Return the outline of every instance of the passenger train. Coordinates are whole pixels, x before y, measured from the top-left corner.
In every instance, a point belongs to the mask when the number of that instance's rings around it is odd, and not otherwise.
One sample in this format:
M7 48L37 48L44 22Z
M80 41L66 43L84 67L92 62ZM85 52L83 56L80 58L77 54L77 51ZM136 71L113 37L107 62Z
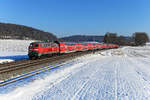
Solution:
M81 51L96 50L105 49L118 48L119 46L115 44L108 44L93 42L87 42L79 43L65 42L61 42L55 41L57 42L34 42L29 45L28 52L29 59L36 59L42 57L40 56L48 55L61 54L75 52Z

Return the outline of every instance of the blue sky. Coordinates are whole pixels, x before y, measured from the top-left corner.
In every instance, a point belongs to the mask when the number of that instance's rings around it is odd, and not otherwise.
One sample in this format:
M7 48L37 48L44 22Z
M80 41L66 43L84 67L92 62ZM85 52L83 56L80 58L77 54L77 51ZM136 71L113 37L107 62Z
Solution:
M90 35L103 35L107 32L116 32L120 35L132 35L133 32L147 32L150 36L150 0L1 0L0 5L0 22L11 23L25 25L40 29L46 31L54 33L56 36L60 37L72 35L77 35L81 34Z

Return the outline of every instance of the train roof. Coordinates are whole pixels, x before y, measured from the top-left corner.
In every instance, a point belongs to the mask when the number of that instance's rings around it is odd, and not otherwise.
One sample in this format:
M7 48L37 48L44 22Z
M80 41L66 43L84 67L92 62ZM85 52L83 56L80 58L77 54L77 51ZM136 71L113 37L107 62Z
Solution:
M94 42L96 41L90 42L46 42L40 41L38 42L32 42L32 44L40 44L53 43L63 43L67 45L71 45L80 44L85 44L83 45L90 44L95 44L93 45L99 44L103 44L105 43Z
M54 42L31 42L37 44L48 43L56 43Z

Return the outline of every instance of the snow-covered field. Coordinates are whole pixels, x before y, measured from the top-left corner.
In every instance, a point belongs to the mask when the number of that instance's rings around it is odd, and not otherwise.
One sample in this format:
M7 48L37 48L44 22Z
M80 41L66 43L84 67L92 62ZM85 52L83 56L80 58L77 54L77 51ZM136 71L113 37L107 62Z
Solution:
M31 42L34 42L30 40L0 40L0 63L5 62L13 61L15 60L26 59L28 58L27 54L28 52L28 47Z
M45 72L19 81L5 86L0 88L0 100L150 100L150 47L124 47L122 48L109 50L101 52L94 54L90 54L76 59L66 64L62 67Z

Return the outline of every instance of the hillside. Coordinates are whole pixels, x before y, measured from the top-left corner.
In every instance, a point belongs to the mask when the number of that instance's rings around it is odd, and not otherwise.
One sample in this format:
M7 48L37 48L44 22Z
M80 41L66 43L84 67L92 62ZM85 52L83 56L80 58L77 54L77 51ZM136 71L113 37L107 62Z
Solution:
M104 36L97 36L83 35L75 35L73 36L72 36L60 38L60 41L71 42L77 42L90 41L103 42Z
M69 42L88 42L86 41L91 42L89 41L96 42L104 42L104 36L96 36L92 35L94 36L90 35L75 35L71 36L65 37L59 39L60 41ZM116 43L114 44L123 45L132 45L134 41L134 39L130 36L119 36L114 40L112 40ZM113 42L108 42L111 43Z
M44 41L46 40L53 41L57 40L57 37L51 33L42 31L34 28L21 25L12 24L0 23L0 39L27 39L40 40L44 40Z

